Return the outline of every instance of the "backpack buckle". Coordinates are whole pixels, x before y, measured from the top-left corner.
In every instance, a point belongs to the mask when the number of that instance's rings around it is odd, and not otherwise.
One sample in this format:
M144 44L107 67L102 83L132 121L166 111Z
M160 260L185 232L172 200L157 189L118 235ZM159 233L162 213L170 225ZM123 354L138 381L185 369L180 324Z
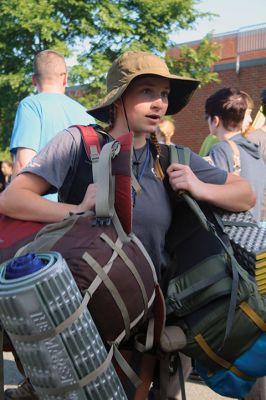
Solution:
M95 145L91 145L90 148L90 155L91 163L97 163L99 160L99 154L97 148L97 146Z
M96 224L100 226L109 226L111 225L111 221L112 221L111 217L97 217L96 220Z
M216 229L214 224L208 220L207 221L207 225L209 232L210 232L214 234L216 234Z
M173 297L169 297L168 296L167 301L169 308L169 309L173 310L170 312L174 312L174 310L180 310L183 306L182 302L178 299Z

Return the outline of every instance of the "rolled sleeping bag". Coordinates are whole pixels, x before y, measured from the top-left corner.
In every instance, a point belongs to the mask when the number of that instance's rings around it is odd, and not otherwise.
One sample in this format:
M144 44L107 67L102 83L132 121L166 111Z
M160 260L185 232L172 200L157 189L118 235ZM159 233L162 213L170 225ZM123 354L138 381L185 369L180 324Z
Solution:
M38 396L43 400L108 400L112 399L123 400L127 398L112 363L113 346L108 354L88 309L86 295L83 299L81 294L65 261L58 252L45 252L47 253L29 254L16 258L3 264L0 273L0 319L16 350L26 373L35 389Z

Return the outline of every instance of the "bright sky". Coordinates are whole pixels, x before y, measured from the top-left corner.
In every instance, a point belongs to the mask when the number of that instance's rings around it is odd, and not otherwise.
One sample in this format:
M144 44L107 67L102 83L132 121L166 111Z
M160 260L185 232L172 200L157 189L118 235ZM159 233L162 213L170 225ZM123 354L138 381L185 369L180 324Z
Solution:
M197 7L198 11L218 13L220 17L214 17L212 21L208 21L206 18L199 21L195 29L186 31L183 30L178 33L173 35L172 38L177 44L196 40L200 40L209 32L213 31L213 34L217 34L237 30L244 27L252 25L263 24L266 26L266 0L200 0Z

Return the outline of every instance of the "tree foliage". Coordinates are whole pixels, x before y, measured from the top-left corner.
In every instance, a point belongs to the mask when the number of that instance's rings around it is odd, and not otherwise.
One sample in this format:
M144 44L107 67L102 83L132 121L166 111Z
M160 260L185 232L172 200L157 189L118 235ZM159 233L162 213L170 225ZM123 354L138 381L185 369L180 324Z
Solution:
M187 76L192 77L201 81L201 86L210 82L219 82L218 74L216 72L212 72L211 68L215 62L219 60L219 56L217 51L220 47L220 44L214 42L210 42L210 37L208 34L199 44L198 48L193 48L186 45L180 46L180 56L178 60L172 57L167 57L166 61L167 61L169 68L172 73L176 73L182 76Z
M31 84L32 63L35 53L48 48L62 52L67 57L75 57L77 62L69 71L69 83L73 85L89 83L89 91L81 101L86 105L90 105L97 101L104 88L104 81L108 68L119 52L129 49L135 49L148 50L161 55L173 44L170 39L171 33L184 29L190 28L200 19L212 14L197 11L196 6L199 0L166 0L162 1L152 0L26 0L1 0L0 5L0 149L6 148L9 144L10 137L15 111L19 101L26 95L33 91ZM206 61L204 57L197 56L199 61L195 65L195 70L201 69L204 82L214 78L208 72L209 63L205 69ZM184 64L182 69L187 69L188 74L192 73L190 66ZM196 52L190 59L197 59Z

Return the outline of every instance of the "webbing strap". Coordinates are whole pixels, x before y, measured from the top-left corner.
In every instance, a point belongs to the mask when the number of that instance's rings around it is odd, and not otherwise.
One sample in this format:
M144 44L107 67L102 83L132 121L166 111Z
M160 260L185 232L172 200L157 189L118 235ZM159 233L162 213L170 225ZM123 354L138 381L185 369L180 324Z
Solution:
M120 257L124 262L134 277L138 284L140 288L144 305L144 318L146 317L148 310L148 297L141 277L138 271L133 262L129 258L122 248L117 246L105 233L100 234L100 238L106 242L113 250L113 251L117 252Z
M180 385L181 395L182 400L186 400L185 382L183 371L182 364L179 353L177 353L176 358L177 356L178 366L179 381Z
M98 150L96 145L91 145L90 148L91 157L92 169L92 175L94 184L96 182L97 182L97 173L98 167L97 169L97 164L99 160L99 155Z
M210 286L224 278L228 277L228 272L225 270L215 275L214 276L205 278L191 285L187 288L177 294L174 295L174 301L180 302L181 301L189 297L194 295L196 293Z
M101 150L100 141L98 135L96 131L92 126L88 126L78 125L77 127L81 133L83 140L85 149L88 159L92 158L91 157L91 147L92 145L96 146L96 147L98 154L99 154Z
M38 341L45 340L49 339L59 334L65 330L67 328L72 325L75 320L77 320L84 311L84 310L87 306L90 298L90 294L86 293L81 304L80 305L74 313L64 321L56 327L48 330L44 332L28 335L22 335L14 334L9 332L9 336L14 340L21 341L26 343L30 343Z
M244 227L258 227L258 224L256 223L248 222L236 221L222 220L222 224L225 226L229 226Z
M237 145L234 141L230 140L225 140L229 145L231 148L233 155L233 173L236 175L240 176L241 170L241 164L240 153L239 149Z
M254 377L252 377L246 374L234 366L233 364L222 358L211 349L201 334L198 334L198 335L194 337L198 344L201 348L207 355L209 358L217 364L226 369L229 370L239 377L246 380L254 380Z
M232 283L230 299L227 317L226 325L226 329L224 339L224 344L226 340L230 335L234 320L237 303L238 288L239 282L239 276L238 271L235 265L234 258L233 260L230 256L230 260L232 275Z
M115 189L115 178L112 174L112 165L111 161L119 152L121 147L119 142L115 141L106 144L102 149L100 155L99 162L95 165L97 165L97 188L95 209L97 218L101 218L112 217L114 213Z
M87 290L91 297L92 297L94 293L98 288L101 285L102 281L101 279L97 274ZM118 254L114 252L113 252L110 258L107 262L103 268L107 275L111 269L113 265L113 263L118 256ZM118 246L122 245L121 240L120 242L119 237L116 242L117 247Z
M120 240L124 243L126 243L130 241L130 237L126 234L121 224L116 212L114 210L113 218L112 216L112 221L118 236Z
M146 337L144 345L141 340L143 339L144 334L137 334L134 339L135 348L140 352L143 353L148 351L152 349L154 342L154 320L152 317L149 321L146 333Z
M179 163L185 165L189 165L190 161L191 150L187 147L181 147L181 148L177 146L169 146L170 154L170 163Z
M248 303L244 302L242 302L239 306L244 313L258 326L261 331L266 332L266 324L260 316L250 307Z
M125 374L130 380L133 385L134 385L136 389L142 382L135 372L130 366L123 356L121 354L115 345L114 346L114 357L120 367Z
M68 392L75 391L82 389L84 386L88 385L93 381L100 375L107 370L111 363L112 358L114 353L114 346L112 346L106 358L102 364L97 368L87 375L81 379L76 383L67 385L63 385L59 387L55 388L48 388L38 387L34 386L38 394L41 393L44 395L53 396L59 396L64 394Z
M136 193L139 194L141 191L141 187L133 172L131 174L131 184Z
M130 337L130 320L127 308L119 292L114 284L106 273L101 266L89 253L85 252L82 257L89 265L94 271L101 279L103 283L109 291L118 307L121 313L124 323L126 334L126 338Z
M4 331L0 321L0 399L4 399L4 368L3 351L3 339Z

